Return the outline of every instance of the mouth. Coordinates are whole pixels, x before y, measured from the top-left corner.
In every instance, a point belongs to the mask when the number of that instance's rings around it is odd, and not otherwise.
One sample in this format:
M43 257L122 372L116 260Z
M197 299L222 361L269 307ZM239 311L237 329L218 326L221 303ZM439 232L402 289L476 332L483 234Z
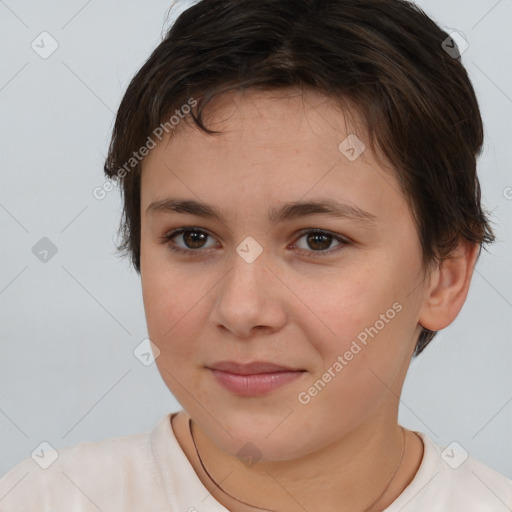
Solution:
M268 362L258 362L247 364L243 364L224 361L207 367L219 384L232 393L239 396L257 396L266 394L298 379L306 373L306 370L292 368Z
M265 361L260 361L249 363L239 363L231 361L221 361L208 366L208 368L240 375L250 375L271 373L305 371L305 370L277 364Z

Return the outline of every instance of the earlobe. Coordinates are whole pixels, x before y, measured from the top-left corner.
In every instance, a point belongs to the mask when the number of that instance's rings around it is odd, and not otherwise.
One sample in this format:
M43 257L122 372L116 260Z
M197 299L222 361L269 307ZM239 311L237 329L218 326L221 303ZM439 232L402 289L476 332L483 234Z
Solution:
M460 242L457 248L452 255L441 262L438 267L432 272L418 320L419 324L429 330L438 331L445 328L453 322L459 313L466 299L474 269L478 256L480 245L464 240Z

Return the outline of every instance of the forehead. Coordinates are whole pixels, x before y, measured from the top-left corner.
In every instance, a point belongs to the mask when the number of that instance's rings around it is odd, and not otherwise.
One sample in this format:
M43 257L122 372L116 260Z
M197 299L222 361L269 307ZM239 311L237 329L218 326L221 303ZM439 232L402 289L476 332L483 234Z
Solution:
M206 126L222 133L214 135L208 135L193 124L190 116L185 117L168 134L164 134L164 139L146 160L152 160L155 154L161 155L167 145L183 148L193 146L202 152L187 156L200 156L205 149L212 151L222 149L234 154L238 148L240 153L258 146L265 150L281 149L284 155L285 150L316 152L316 159L320 158L320 153L333 153L336 158L340 157L339 144L350 134L356 135L362 141L369 142L366 127L356 107L346 99L341 102L313 89L286 88L282 90L261 91L253 89L229 92L213 98L208 104L203 112L203 119ZM365 151L361 158L373 158L369 151Z
M370 206L384 202L384 194L389 194L385 202L403 201L396 178L382 167L371 150L366 130L357 111L346 104L342 110L338 103L317 91L290 90L284 91L249 91L226 94L215 98L206 108L204 118L206 127L222 132L212 136L201 131L189 121L183 121L176 132L166 138L147 156L142 165L142 213L151 202L163 199L167 195L208 199L208 203L216 203L234 207L255 205L263 199L267 202L295 201L306 196L326 196L349 203Z
M214 130L222 131L225 136L221 145L239 137L255 145L259 144L286 147L299 146L298 141L303 140L318 144L320 138L327 144L336 144L342 134L357 133L361 139L368 139L366 128L355 106L348 99L342 103L313 89L284 88L286 89L264 91L252 89L239 92L230 92L214 98L206 107L204 116L208 127ZM190 134L190 128L197 133L196 126L191 127L189 121L179 127L179 132L184 131ZM210 141L215 145L215 137Z

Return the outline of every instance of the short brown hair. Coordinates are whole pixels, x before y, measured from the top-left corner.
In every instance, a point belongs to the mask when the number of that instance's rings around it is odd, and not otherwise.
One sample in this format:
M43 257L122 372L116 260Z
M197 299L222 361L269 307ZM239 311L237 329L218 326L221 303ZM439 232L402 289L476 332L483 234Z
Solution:
M140 274L140 163L133 160L131 173L126 165L135 152L146 144L156 127L171 125L166 120L194 97L199 99L197 111L191 110L189 116L199 128L207 133L216 133L203 125L202 112L212 98L228 91L249 89L274 90L288 87L313 88L341 102L348 101L358 109L367 127L372 150L380 149L391 164L411 208L421 243L424 268L437 264L452 253L462 238L480 245L496 240L481 204L481 192L476 170L476 160L483 145L483 125L475 93L457 50L456 42L414 3L402 0L201 0L180 15L161 42L132 80L120 104L104 169L107 177L120 180L124 205L120 228L123 240L117 249L124 255L129 255L136 270ZM424 328L418 339L414 355L418 355L437 333ZM446 51L447 40L456 53Z

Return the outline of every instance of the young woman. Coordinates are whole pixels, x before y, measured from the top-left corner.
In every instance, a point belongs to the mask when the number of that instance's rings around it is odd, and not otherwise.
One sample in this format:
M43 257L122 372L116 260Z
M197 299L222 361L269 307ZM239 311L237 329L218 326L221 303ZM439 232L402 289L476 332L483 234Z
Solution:
M475 161L483 142L482 122L475 94L461 61L457 43L414 4L399 0L202 0L184 12L132 81L119 108L105 171L108 178L121 182L124 204L122 251L130 256L141 279L149 336L161 377L184 409L165 415L151 432L68 447L46 468L37 467L31 459L23 460L0 481L0 510L11 511L269 511L398 512L511 511L512 481L452 446L443 451L425 433L409 431L398 424L399 397L411 358L423 351L436 333L452 323L463 306L481 247L495 238L481 204Z

